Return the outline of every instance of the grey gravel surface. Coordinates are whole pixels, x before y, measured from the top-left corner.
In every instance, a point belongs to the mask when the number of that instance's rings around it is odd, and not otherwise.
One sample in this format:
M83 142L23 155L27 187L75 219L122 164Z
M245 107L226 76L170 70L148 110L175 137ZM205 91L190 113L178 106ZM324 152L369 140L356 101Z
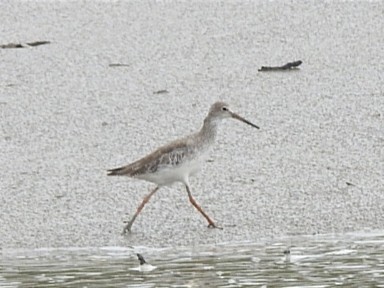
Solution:
M0 49L0 158L1 166L0 199L0 248L135 245L163 247L257 240L284 235L342 232L384 228L384 81L384 6L382 1L303 2L269 1L186 2L160 1L62 2L2 1L0 11L2 44L50 41L47 45L14 49ZM123 221L131 217L140 201L153 186L149 183L133 179L106 177L106 169L129 163L171 140L199 129L210 105L217 100L225 100L238 113L261 127L259 132L237 121L228 120L222 125L214 151L200 174L191 180L194 197L224 230L207 230L205 220L190 204L184 188L179 184L159 190L137 219L131 235L121 236ZM259 73L260 66L277 66L296 60L304 61L299 71ZM166 89L168 93L153 93ZM118 63L126 66L109 66Z

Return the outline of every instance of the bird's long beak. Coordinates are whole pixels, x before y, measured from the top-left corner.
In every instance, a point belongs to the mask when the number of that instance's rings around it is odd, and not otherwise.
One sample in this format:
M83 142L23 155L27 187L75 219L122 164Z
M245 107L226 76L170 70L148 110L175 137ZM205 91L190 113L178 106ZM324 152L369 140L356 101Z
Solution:
M259 126L258 126L243 118L237 114L233 112L230 112L232 117L233 118L241 121L255 128L260 129Z

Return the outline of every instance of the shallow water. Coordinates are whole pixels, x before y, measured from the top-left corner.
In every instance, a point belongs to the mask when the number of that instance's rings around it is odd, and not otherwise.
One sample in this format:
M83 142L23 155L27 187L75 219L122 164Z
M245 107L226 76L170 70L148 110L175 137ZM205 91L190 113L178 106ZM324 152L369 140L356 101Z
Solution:
M261 287L331 287L342 285L357 287L384 287L384 231L373 233L358 233L338 235L305 236L275 240L268 243L245 243L192 247L155 249L144 247L129 247L79 248L24 250L12 250L2 251L0 263L0 287ZM143 253L147 261L158 268L149 272L136 271L139 265L135 253ZM283 253L289 247L292 256L289 260L284 257Z

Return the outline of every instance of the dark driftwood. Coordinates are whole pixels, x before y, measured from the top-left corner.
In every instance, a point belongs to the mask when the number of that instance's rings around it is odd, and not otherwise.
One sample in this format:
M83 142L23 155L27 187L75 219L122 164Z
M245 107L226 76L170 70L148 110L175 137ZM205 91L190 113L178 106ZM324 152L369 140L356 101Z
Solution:
M302 62L301 60L297 60L299 61L290 62L282 66L263 66L257 71L282 71L294 69L298 69L296 68L303 63Z
M42 45L51 43L49 42L51 41L37 41L33 42L30 42L25 44L17 43L11 43L0 45L0 48L5 49L23 48L30 46L33 47Z
M19 48L23 48L24 46L22 44L18 43L8 43L10 44L6 44L0 45L0 47L3 49L8 49Z

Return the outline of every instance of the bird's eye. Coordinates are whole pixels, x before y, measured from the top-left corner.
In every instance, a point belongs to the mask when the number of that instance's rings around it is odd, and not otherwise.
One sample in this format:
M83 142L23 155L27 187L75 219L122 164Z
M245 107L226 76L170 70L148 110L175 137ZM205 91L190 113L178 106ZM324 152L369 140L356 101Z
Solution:
M228 111L228 108L226 107L222 107L222 111Z

